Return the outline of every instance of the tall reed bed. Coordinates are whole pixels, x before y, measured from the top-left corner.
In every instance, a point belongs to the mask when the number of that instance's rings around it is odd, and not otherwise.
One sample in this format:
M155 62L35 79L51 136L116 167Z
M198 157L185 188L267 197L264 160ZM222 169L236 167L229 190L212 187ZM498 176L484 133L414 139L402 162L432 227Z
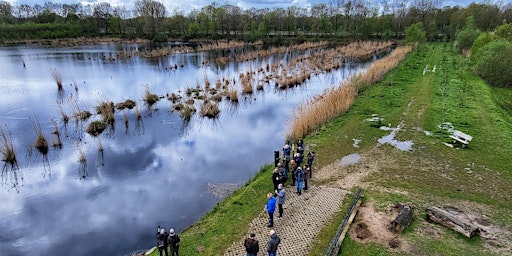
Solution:
M386 57L375 62L368 67L366 72L359 74L335 87L325 90L322 94L299 105L292 113L292 117L288 127L287 135L286 136L287 140L294 140L303 137L329 122L334 118L348 111L352 105L360 89L366 86L372 85L379 81L389 71L396 67L401 60L403 60L411 49L408 45L396 49Z

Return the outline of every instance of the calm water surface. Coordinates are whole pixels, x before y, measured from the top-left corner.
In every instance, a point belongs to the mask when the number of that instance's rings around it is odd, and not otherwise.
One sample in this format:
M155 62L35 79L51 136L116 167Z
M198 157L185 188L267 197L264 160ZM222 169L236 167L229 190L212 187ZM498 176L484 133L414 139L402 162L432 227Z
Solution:
M172 104L164 97L151 111L143 106L144 84L148 85L151 92L162 96L204 83L205 76L214 86L216 80L224 78L237 79L240 72L288 59L289 55L272 57L250 62L231 63L222 68L212 65L204 65L210 58L207 53L183 53L161 58L146 58L134 57L123 60L107 61L117 52L144 48L138 45L105 45L67 48L33 47L0 47L0 126L11 135L19 163L18 177L14 177L9 167L5 165L0 192L0 251L2 255L125 255L136 250L147 249L154 245L157 224L180 231L191 225L220 201L208 188L208 184L236 184L240 186L253 177L262 165L273 162L273 151L280 149L284 141L286 126L292 110L301 102L361 70L365 64L348 64L339 70L314 76L302 86L286 90L276 90L272 83L247 98L242 97L238 107L234 107L225 100L220 104L221 114L216 120L194 116L188 125L184 125L178 113L170 111ZM126 129L121 111L116 112L115 130L107 130L96 139L83 131L89 122L101 118L94 114L86 123L71 121L65 126L61 119L61 110L70 116L78 109L94 112L94 107L107 100L117 103L128 99L136 100L141 109L143 123L137 123L134 110L125 111L130 120ZM36 139L36 126L40 127L49 144L55 137L51 120L55 121L64 141L62 149L51 149L45 157L33 147ZM52 72L54 68L62 75L64 94L59 96ZM81 151L86 158L86 169L80 163ZM182 66L175 70L168 69L175 64Z

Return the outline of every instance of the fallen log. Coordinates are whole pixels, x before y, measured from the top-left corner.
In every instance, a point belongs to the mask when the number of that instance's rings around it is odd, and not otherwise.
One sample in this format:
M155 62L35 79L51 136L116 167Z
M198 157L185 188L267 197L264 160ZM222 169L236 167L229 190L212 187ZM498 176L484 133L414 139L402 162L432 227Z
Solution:
M402 204L400 211L398 215L391 223L390 229L392 232L399 233L403 232L404 229L408 227L412 220L413 216L413 211L411 206L407 204L403 205Z
M479 228L465 220L464 220L453 214L443 209L436 207L428 207L426 209L427 219L445 226L451 228L451 229L460 233L469 238L474 236L479 233Z

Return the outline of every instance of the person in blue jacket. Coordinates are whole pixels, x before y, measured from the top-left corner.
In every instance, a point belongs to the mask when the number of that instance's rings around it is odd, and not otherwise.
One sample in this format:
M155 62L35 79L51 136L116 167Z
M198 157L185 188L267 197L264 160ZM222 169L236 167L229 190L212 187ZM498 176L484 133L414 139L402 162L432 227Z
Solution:
M269 222L268 227L273 227L274 221L273 219L276 206L276 199L274 198L272 193L268 193L267 196L268 200L266 204L265 210L267 211L269 218Z

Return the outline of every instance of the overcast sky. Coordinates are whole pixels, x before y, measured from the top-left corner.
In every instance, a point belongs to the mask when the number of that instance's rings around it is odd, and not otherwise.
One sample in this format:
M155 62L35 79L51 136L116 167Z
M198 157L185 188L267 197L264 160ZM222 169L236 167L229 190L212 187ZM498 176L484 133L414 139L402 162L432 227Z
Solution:
M222 5L225 4L229 4L237 6L245 10L252 8L260 9L265 8L271 9L281 7L286 8L290 6L298 6L304 8L308 8L314 5L321 3L329 4L331 2L336 2L336 0L217 0L216 2ZM134 9L134 4L137 0L0 0L9 2L14 6L22 4L28 4L31 6L38 4L42 5L46 2L73 4L80 3L86 5L101 2L105 2L109 3L113 6L124 6L128 9ZM199 10L203 7L208 5L215 1L211 0L158 0L166 6L168 14L173 14L173 10L180 10L186 14L192 10ZM445 6L453 6L457 5L464 6L472 2L482 3L485 0L441 0ZM512 0L490 0L493 1L499 1L503 3L511 3ZM378 2L386 1L390 2L393 0L367 0Z

